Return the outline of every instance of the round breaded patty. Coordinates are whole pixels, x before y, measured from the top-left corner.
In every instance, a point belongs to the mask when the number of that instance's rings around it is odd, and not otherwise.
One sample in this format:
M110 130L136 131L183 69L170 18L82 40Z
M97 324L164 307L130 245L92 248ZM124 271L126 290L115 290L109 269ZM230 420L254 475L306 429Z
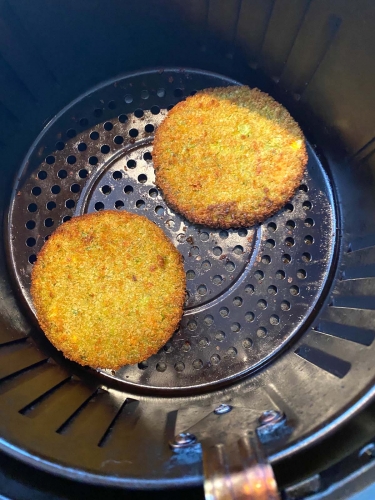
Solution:
M298 125L283 106L262 91L244 86L231 86L220 88L206 89L179 103L171 110L156 132L153 151L153 157L157 184L163 192L166 202L192 222L212 227L227 228L249 226L262 221L280 209L293 195L302 178L307 162L307 154L303 135Z
M176 329L182 317L185 294L185 276L181 256L159 227L145 217L123 211L119 212L110 210L76 217L58 227L43 247L33 268L31 292L37 315L41 327L52 344L68 358L81 364L96 368L117 369L126 364L132 364L143 361L156 352L166 343Z

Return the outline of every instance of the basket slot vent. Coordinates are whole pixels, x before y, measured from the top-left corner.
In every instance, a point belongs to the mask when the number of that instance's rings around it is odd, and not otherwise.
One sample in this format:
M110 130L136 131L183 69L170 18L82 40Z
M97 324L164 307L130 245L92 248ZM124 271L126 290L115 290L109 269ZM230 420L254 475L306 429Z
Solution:
M102 439L112 424L124 402L125 396L118 393L109 392L99 389L92 397L91 396L63 427L63 430L57 432L63 433L76 442L80 442L84 444L91 443L97 445Z
M316 329L320 332L363 345L370 346L374 340L375 336L375 332L373 331L353 326L338 324L340 323L333 323L325 321L321 321Z
M136 401L129 398L126 398L123 402L119 408L112 421L106 430L102 437L98 443L99 448L100 447L104 447L110 438L115 427L116 423L118 420L124 409L125 405L127 405L134 401Z
M92 397L96 387L89 387L76 380L70 379L66 383L62 384L53 391L48 393L45 397L38 401L39 402L27 411L27 416L35 421L34 425L45 431L49 431L53 432L57 430L64 430L64 427L70 422L73 415L76 415L77 411L82 408L86 401Z
M136 427L141 416L141 409L139 405L139 401L131 399L127 399L104 435L99 443L99 447L117 447L118 443L122 443L121 446L128 441L134 433L135 427Z
M18 411L23 415L27 415L33 411L38 405L70 380L70 376L68 376L66 372L54 367L48 370L40 376L23 385L19 389L20 394L19 397L19 403L21 403L23 399L27 399L31 401L24 406Z
M335 297L332 304L336 307L344 308L359 309L366 309L375 310L375 296L342 296L340 297Z
M17 375L29 369L46 362L48 358L34 347L35 346L29 345L25 346L23 343L14 345L7 346L0 349L0 380L8 379L6 378Z
M97 394L98 393L98 389L96 389L94 393L90 394L90 395L68 418L56 431L56 433L60 434L64 434L68 432L69 428L73 423L78 416L93 399Z
M350 363L334 356L326 353L319 349L303 344L294 352L307 361L311 363L325 371L339 378L343 378L350 371L351 365Z

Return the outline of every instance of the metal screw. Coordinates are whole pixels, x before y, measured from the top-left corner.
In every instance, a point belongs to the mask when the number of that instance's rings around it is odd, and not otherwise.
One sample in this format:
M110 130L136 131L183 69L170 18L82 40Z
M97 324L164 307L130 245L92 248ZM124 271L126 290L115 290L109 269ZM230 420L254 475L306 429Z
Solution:
M214 412L216 415L220 415L225 414L231 411L232 410L232 406L225 404L220 404L214 411Z
M170 441L170 445L173 449L177 449L186 447L191 445L195 443L197 439L196 439L195 435L192 434L188 432L183 432L175 436L174 441Z
M260 425L273 425L283 420L284 419L284 415L279 411L275 410L268 410L263 412L261 416L259 417L259 421Z

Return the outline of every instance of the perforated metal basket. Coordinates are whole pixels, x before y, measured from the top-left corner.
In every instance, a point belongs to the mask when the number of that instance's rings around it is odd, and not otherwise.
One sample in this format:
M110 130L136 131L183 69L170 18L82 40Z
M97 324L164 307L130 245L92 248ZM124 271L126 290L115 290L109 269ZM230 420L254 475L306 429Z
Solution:
M213 464L218 449L224 444L231 467L243 466L233 458L239 450L252 450L259 461L277 466L334 431L373 398L374 223L372 114L370 93L352 91L359 86L352 69L365 58L341 23L342 18L354 20L357 35L369 33L347 2L321 5L296 3L287 16L278 2L262 2L258 9L248 7L253 2L172 2L142 18L142 5L108 9L120 17L101 12L116 34L106 27L102 53L94 43L99 34L99 18L87 16L88 26L82 27L87 48L87 64L76 62L74 46L84 47L78 36L78 4L86 12L82 2L70 6L72 43L65 42L65 51L34 50L17 18L18 14L40 45L50 27L47 10L40 5L38 21L29 16L22 2L12 1L13 7L0 7L0 18L15 29L0 33L0 49L5 39L14 52L1 52L17 61L18 79L4 66L0 112L4 214L4 243L1 248L0 369L0 448L12 456L51 473L91 483L142 488L196 485L202 483L202 452ZM181 327L159 353L137 366L126 366L115 372L96 371L70 363L50 345L37 325L29 293L31 269L42 246L54 229L72 216L110 208L144 214L162 228L184 257L188 295ZM213 230L191 224L169 208L154 182L152 151L154 132L173 105L199 89L234 84L257 86L284 104L300 124L307 138L309 160L304 181L286 207L260 226L227 231ZM68 20L62 13L50 43L63 43ZM106 76L146 65L155 69L123 74L107 81ZM249 434L260 442L260 451L246 439ZM28 70L28 60L40 73ZM122 39L122 51L114 40ZM336 43L352 50L337 49Z
M223 384L254 370L280 350L300 328L319 299L329 272L335 245L335 214L331 190L327 177L313 150L309 146L308 172L296 195L280 212L260 226L227 231L193 225L171 210L156 187L152 159L153 132L173 104L198 90L212 86L231 85L235 82L213 74L184 70L165 70L130 75L118 81L108 83L79 100L48 127L25 161L26 168L21 174L22 181L16 188L9 215L10 256L19 286L29 307L33 310L29 292L31 268L41 247L54 229L74 215L108 209L126 210L145 215L161 227L183 255L187 281L187 297L184 316L180 328L160 353L136 366L125 366L115 373L107 372L102 374L130 385L167 391L206 388L211 385ZM37 153L43 148L43 152L53 150L41 160ZM107 104L106 116L98 106L101 101ZM76 119L66 124L65 118L73 115ZM74 296L74 279L72 285L72 301Z

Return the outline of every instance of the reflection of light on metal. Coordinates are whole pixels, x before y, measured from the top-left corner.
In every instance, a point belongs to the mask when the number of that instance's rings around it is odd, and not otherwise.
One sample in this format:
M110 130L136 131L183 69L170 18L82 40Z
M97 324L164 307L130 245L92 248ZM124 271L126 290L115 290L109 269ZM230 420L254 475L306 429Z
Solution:
M184 448L193 444L196 442L196 437L192 434L188 432L184 432L175 436L173 440L170 443L171 448L174 449Z
M225 414L231 411L232 409L233 408L229 405L225 404L220 404L214 411L214 412L216 415L220 415Z
M203 446L203 459L204 471L206 479L204 485L206 500L280 500L272 468L267 461L257 437L253 438L244 437L235 442L225 446L221 443L207 447Z
M109 389L104 386L100 387L104 390L106 390L110 395L111 400L115 403L116 403L116 406L119 406L123 404L126 398L125 399L124 394L123 392L112 389Z
M268 410L263 412L259 419L259 421L260 425L264 426L265 425L271 425L276 424L284 420L284 415L280 412L276 410Z

